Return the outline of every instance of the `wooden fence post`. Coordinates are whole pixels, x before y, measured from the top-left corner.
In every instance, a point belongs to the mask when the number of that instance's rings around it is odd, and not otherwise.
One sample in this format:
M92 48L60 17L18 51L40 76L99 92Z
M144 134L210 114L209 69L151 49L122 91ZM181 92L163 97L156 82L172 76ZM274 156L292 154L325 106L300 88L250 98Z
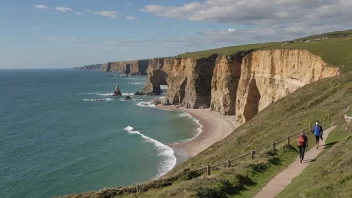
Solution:
M207 175L209 176L211 173L210 169L210 165L207 165Z
M276 146L274 141L272 144L273 146L273 150L276 150Z
M255 151L253 149L251 152L251 159L254 159Z
M290 137L287 137L287 145L290 145Z
M227 168L230 168L231 164L230 160L227 160Z

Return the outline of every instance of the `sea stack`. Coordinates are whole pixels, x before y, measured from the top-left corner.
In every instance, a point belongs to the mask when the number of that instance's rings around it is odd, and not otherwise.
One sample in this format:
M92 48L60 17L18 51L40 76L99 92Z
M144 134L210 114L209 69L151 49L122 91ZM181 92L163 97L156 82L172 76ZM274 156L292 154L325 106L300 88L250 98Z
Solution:
M114 96L122 96L122 95L119 88L117 84L116 85L114 91L113 97Z

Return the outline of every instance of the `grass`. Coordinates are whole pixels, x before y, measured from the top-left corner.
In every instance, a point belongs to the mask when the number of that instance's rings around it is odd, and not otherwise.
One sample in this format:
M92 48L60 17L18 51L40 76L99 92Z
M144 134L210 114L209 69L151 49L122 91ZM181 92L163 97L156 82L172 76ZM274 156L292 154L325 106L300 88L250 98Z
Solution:
M311 40L319 38L323 38L328 37L333 38L340 37L342 35L347 36L351 36L352 34L352 30L347 30L343 31L337 31L331 32L315 35L310 36L302 38L296 39L296 41L303 40Z
M347 111L347 116L348 116L352 117L352 107L349 111L348 113Z
M221 48L208 50L193 52L189 52L182 54L181 54L176 57L200 58L205 58L210 56L214 54L227 55L235 54L236 52L243 51L258 49L262 49L266 47L272 46L276 46L282 44L279 42L269 42L271 43L253 44L248 45L234 46Z
M300 176L294 179L292 183L279 194L278 198L316 197L323 198L329 198L333 197L346 198L352 197L352 156L350 153L352 149L352 135L351 131L346 131L344 127L343 121L340 120L339 127L333 134L339 134L339 137L333 136L328 138L329 145L333 144L334 146L329 148L313 163L306 169L303 172Z

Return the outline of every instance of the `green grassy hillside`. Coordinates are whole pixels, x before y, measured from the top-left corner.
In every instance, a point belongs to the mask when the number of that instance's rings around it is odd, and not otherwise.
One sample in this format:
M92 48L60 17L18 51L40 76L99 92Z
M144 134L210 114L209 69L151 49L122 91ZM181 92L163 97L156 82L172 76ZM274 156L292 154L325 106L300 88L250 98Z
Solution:
M305 40L311 40L325 38L335 38L339 37L352 36L352 30L346 30L344 31L337 31L331 32L320 34L310 36L302 38L296 39L296 41Z
M345 124L341 122L337 122L340 126L337 131L334 132L335 136L328 138L328 147L324 153L318 157L316 161L309 166L302 174L295 179L293 181L284 191L279 194L278 198L285 198L310 197L329 198L333 197L346 198L352 197L352 157L351 153L352 147L352 136L351 129ZM337 134L340 137L336 137Z
M208 50L202 51L193 52L189 52L182 54L181 54L176 57L180 57L199 58L203 58L208 57L214 54L227 55L235 54L236 52L243 51L259 49L264 49L262 48L273 46L277 46L281 44L281 42L270 42L272 43L253 44L248 45L234 46L221 48Z

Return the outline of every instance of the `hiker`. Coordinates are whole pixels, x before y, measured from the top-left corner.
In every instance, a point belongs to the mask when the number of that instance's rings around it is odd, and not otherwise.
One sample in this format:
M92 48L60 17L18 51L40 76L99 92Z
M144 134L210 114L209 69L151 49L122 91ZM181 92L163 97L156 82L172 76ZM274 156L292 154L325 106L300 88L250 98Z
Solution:
M323 140L323 129L321 125L320 125L318 121L317 121L314 127L313 131L312 131L315 136L316 140L316 149L318 149L319 145L319 139Z
M305 151L308 146L308 137L306 135L304 130L302 130L298 139L298 144L300 155L300 162L301 164L304 159L304 155Z

